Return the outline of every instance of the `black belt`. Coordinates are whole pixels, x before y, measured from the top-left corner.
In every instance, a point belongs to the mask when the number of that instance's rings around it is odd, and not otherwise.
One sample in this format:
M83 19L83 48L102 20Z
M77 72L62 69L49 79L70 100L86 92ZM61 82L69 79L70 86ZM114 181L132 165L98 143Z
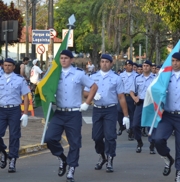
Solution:
M127 93L124 93L124 95L128 97L129 96L131 95Z
M165 111L171 114L180 115L180 111Z
M18 105L8 105L2 106L4 105L0 105L1 108L10 108L20 106Z

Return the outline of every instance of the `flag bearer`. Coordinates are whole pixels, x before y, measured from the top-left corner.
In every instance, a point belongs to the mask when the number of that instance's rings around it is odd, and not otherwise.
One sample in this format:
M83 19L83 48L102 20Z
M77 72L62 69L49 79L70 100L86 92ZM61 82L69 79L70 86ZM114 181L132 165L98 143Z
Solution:
M52 119L49 124L46 134L45 139L45 143L46 141L48 147L53 155L58 157L60 162L59 167L58 175L62 177L65 173L67 164L69 166L67 174L67 182L74 182L74 176L75 168L78 166L79 154L81 146L81 136L82 116L81 111L87 110L97 90L97 86L91 78L86 75L84 71L78 68L73 67L71 64L73 60L73 56L71 51L67 50L62 50L60 57L60 62L62 67L62 71L61 75L56 76L60 77L56 94L56 103L57 107L54 115ZM61 137L64 130L68 141L70 146L69 151L67 157L63 152L63 148L60 143ZM82 104L82 87L85 86L90 87L90 93L85 103Z
M173 165L174 161L174 160L170 154L170 148L167 147L167 141L168 139L171 135L174 129L175 133L175 148L176 150L175 159L176 177L175 182L180 182L180 53L178 52L177 52L172 55L172 69L173 69L172 73L168 87L167 92L166 102L164 106L164 111L162 116L162 120L160 121L156 130L155 139L155 146L157 150L157 151L163 158L165 162L165 166L164 168L163 175L166 176L170 174L171 170L171 166Z
M133 129L134 137L137 141L137 145L136 152L139 153L141 152L143 144L141 137L141 119L143 104L147 88L151 83L153 80L155 76L151 73L151 65L152 65L150 61L146 60L143 64L143 72L142 74L137 76L135 80L135 84L132 85L130 94L136 104L136 107L134 112L133 123ZM150 144L150 154L155 154L154 149L154 142L151 137L149 138Z
M126 101L123 93L124 89L121 77L112 71L111 68L113 64L113 60L111 56L107 54L102 54L100 64L101 70L96 73L91 75L91 77L95 82L98 86L98 90L94 98L94 103L92 121L93 119L92 137L95 142L95 150L100 156L99 162L95 165L95 170L100 170L106 162L106 172L113 172L113 159L116 155L116 140L117 136L116 132L117 114L117 104L119 99L124 115L123 122L129 130L129 119ZM88 86L84 90L84 96L86 97L90 94Z
M20 125L22 119L22 126L26 126L28 121L28 104L29 106L28 98L28 94L30 91L26 81L22 76L18 75L16 75L13 71L15 67L15 63L13 59L9 58L7 58L4 62L4 72L5 72L0 78L0 149L1 155L0 162L0 166L2 169L6 167L7 163L7 159L9 156L9 168L7 172L12 173L16 172L16 160L19 156L18 154L19 150L19 146L20 144L19 140L21 136L21 129ZM7 148L4 142L2 137L4 137L6 130L7 126L9 126L9 139L10 137L9 144L9 152L8 157L5 149ZM24 99L24 113L21 117L21 110L20 105L22 102L21 96L23 95Z

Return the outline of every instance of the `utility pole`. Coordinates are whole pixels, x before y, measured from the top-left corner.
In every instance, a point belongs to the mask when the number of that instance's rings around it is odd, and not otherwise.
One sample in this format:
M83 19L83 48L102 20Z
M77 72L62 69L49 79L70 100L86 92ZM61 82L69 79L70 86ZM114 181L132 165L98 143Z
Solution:
M28 0L26 0L26 56L29 57L29 21L28 8Z
M19 42L17 42L17 62L19 62ZM18 11L19 9L19 0L18 0L17 5Z
M32 4L32 30L36 29L36 6L37 0L31 0ZM32 44L31 50L32 50L31 58L33 61L36 57L36 44Z
M49 4L48 9L49 10L48 13L49 13L48 16L48 28L54 28L54 24L53 19L54 18L53 13L54 15L53 8L53 0L49 0ZM51 62L54 56L53 57L54 53L54 49L53 45L54 41L53 39L50 39L50 44L48 46L48 54L49 62Z

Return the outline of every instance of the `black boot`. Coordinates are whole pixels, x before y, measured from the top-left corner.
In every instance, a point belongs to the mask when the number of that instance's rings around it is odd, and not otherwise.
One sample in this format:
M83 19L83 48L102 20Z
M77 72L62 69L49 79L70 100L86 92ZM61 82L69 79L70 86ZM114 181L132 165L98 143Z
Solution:
M134 137L132 129L129 129L128 139L129 141L133 141L134 139Z
M107 172L113 172L114 171L113 168L113 157L109 156L107 158L106 171Z
M9 167L8 172L11 173L17 172L16 171L16 158L10 158L9 165Z
M100 154L99 156L100 156L99 160L95 167L95 170L99 170L103 168L102 167L107 161L104 154Z
M59 158L58 156L59 161L59 165L58 174L59 176L63 176L65 174L66 170L67 163L66 162L66 156L63 154L61 154Z
M7 158L8 156L5 150L4 150L2 151L1 152L0 162L0 166L3 170L7 165Z
M141 153L143 144L142 140L141 139L137 141L138 143L136 150L136 153Z
M120 125L120 127L117 133L118 136L122 135L122 132L126 129L124 125Z
M142 136L147 137L148 137L148 134L146 132L146 127L142 127L141 132Z
M74 179L75 167L71 167L69 166L67 174L67 178L66 182L75 182Z
M154 142L151 142L149 147L150 151L150 154L156 154L155 149L155 147Z
M170 174L171 170L171 166L172 166L174 162L174 158L173 160L172 155L171 157L169 153L167 156L163 156L162 158L164 159L165 165L163 173L164 176L168 176Z

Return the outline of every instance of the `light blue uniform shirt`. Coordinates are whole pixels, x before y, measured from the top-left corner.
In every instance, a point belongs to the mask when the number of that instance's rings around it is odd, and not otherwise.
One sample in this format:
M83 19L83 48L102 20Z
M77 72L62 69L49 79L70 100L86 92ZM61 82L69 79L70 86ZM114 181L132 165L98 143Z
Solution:
M30 91L30 90L25 79L21 76L17 75L14 73L12 73L12 74L8 83L7 84L7 80L4 75L4 73L0 78L0 104L1 106L12 105L20 105L22 103L22 99L21 96L24 95L28 94Z
M63 71L60 76L60 79L58 84L58 88L56 94L56 101L57 107L64 108L79 108L82 103L82 94L83 86L91 87L94 83L94 82L89 76L85 75L85 73L84 71L79 69L72 66L71 67L67 75L64 75Z
M124 88L124 93L128 93L129 94L130 93L130 89L131 87L134 83L135 78L138 74L136 72L132 71L131 73L132 74L128 76L128 74L125 70L124 72L119 75L121 76Z
M146 92L148 87L151 83L155 77L153 74L150 74L148 78L146 79L144 75L142 74L138 76L135 78L135 83L133 84L132 85L130 89L130 91L134 91L132 92L137 93L138 98L140 99L144 99L145 97Z
M168 87L167 92L166 102L164 106L164 110L169 111L180 111L180 78L179 76L178 80L173 72L172 73Z
M4 74L4 70L0 67L0 77Z
M91 75L91 77L98 86L98 88L97 92L101 94L101 99L99 100L94 100L94 104L98 106L105 106L113 104L117 104L118 102L118 94L124 93L124 89L122 81L122 79L119 75L115 74L111 69L108 74L103 77L100 72L100 71L96 73ZM89 91L90 89L86 87L85 87L84 91Z

